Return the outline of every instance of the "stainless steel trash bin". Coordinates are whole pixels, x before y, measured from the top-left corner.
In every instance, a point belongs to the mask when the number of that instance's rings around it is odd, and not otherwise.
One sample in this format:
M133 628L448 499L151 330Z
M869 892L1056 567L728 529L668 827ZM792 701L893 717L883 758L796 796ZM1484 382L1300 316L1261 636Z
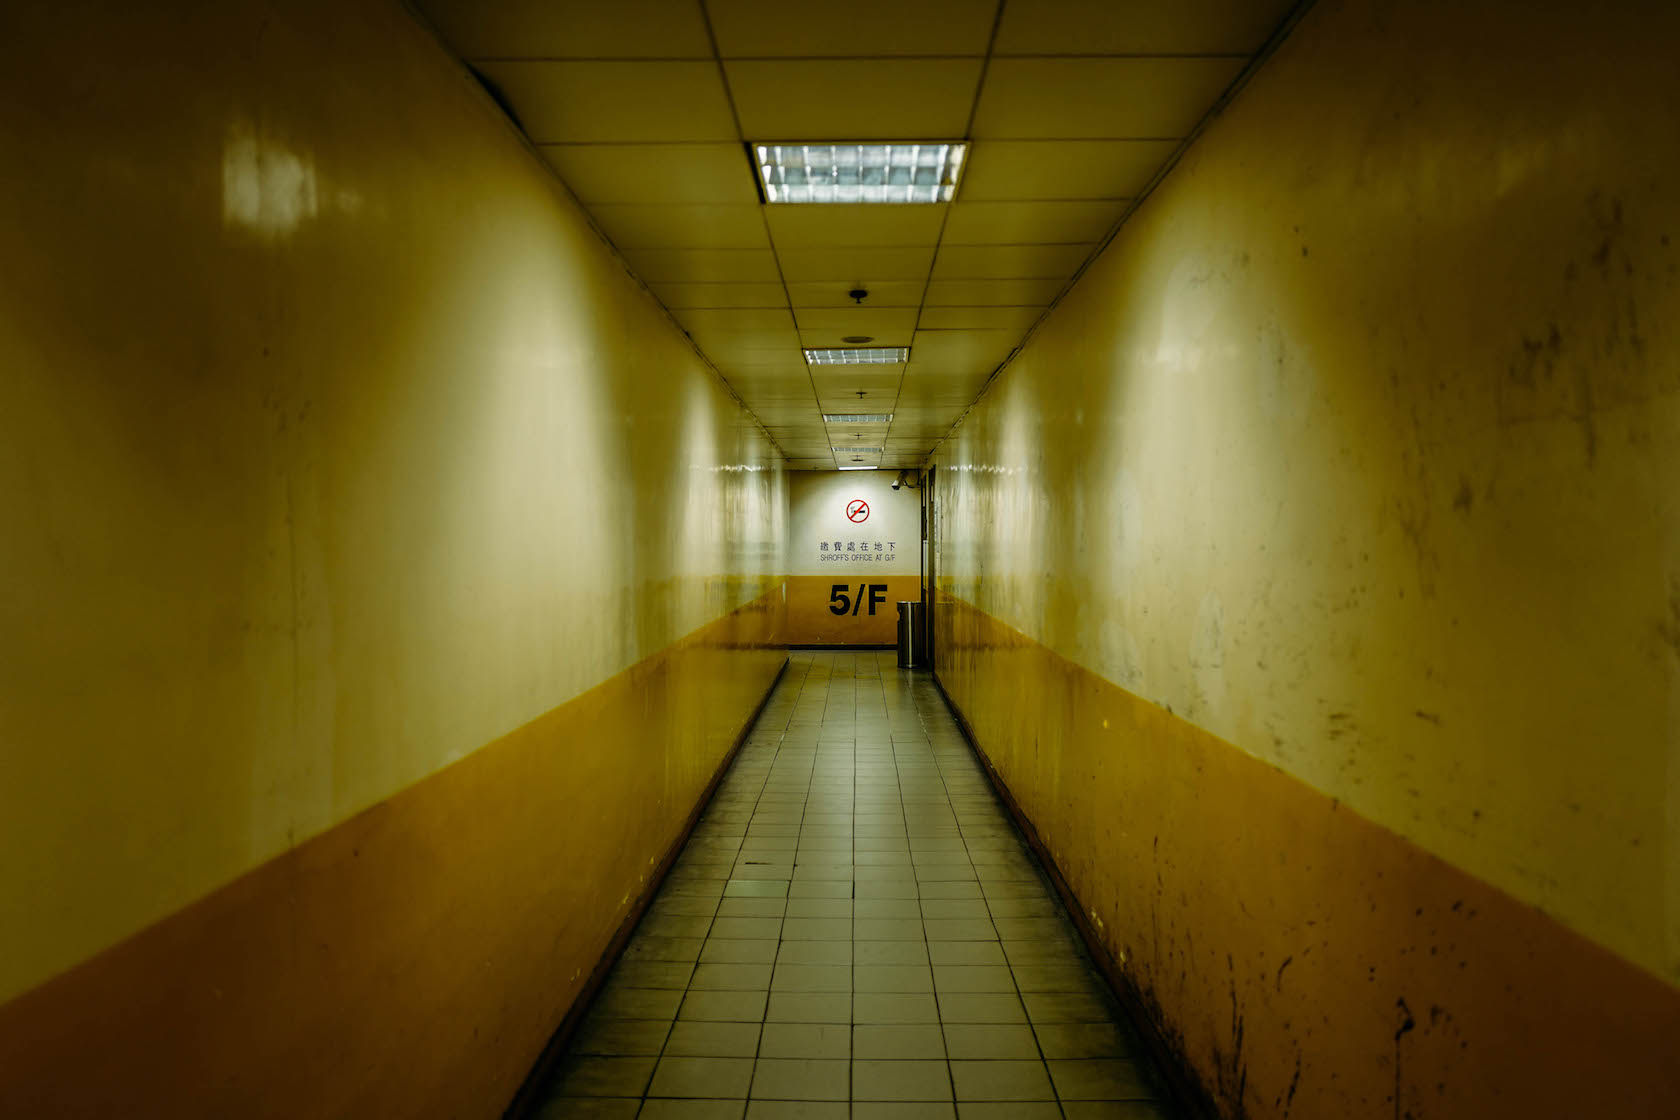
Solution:
M918 600L898 602L897 663L899 668L916 668L919 664L916 651L921 629L921 613L924 605Z

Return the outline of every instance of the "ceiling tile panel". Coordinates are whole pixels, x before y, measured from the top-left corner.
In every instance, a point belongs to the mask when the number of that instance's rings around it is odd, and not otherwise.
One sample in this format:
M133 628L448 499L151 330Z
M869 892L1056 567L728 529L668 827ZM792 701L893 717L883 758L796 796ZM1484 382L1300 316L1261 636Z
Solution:
M861 278L857 280L791 283L786 286L789 299L793 307L849 307L860 306L866 308L918 307L925 287L921 279L910 281L884 281ZM870 294L861 305L849 297L849 291L860 286Z
M886 440L886 424L862 429L847 426L830 424L828 428L831 447L865 447L882 448Z
M809 390L810 378L803 361L796 356L791 360L783 353L760 351L742 351L734 360L717 363L731 379L739 379L766 386L804 385Z
M627 262L643 280L649 282L777 282L779 277L774 254L768 250L627 250L624 254Z
M777 247L789 249L820 247L909 246L932 246L937 244L948 207L942 204L874 204L852 205L818 204L783 204L764 207L765 216Z
M904 375L905 367L901 365L878 367L827 367L842 372L833 374L813 369L811 378L819 398L834 398L855 397L861 391L870 396L896 390Z
M752 387L754 391L784 396L797 390L809 396L812 391L809 377L801 365L740 362L723 367L730 382Z
M1109 201L1040 201L1036 202L963 202L954 205L946 227L943 245L1054 243L1089 243L1101 239L1112 227L1122 211L1124 203Z
M918 331L915 336L910 373L950 371L955 372L980 369L990 370L999 365L1020 340L1021 332L1013 329L990 330Z
M794 317L801 331L830 331L840 335L874 335L878 341L862 345L881 346L909 346L908 336L903 342L880 341L888 334L899 333L906 335L917 325L917 312L915 308L803 308L795 310Z
M701 7L692 0L614 0L610 3L559 3L551 0L417 0L416 4L457 52L467 58L712 58Z
M595 204L590 211L613 242L622 249L662 248L685 249L769 249L770 243L758 205L617 205Z
M964 405L972 401L979 386L989 378L996 369L994 365L961 371L957 370L931 371L924 367L907 376L900 390L900 403L906 406L919 405L926 407L947 407Z
M788 422L803 424L809 428L816 424L814 413L817 407L815 399L807 386L802 397L786 392L771 390L762 390L751 385L739 383L734 377L726 375L725 379L749 407L754 409L779 407L800 410L795 414L806 419Z
M720 365L733 361L753 362L755 358L764 363L786 361L783 355L797 352L799 342L797 333L791 330L770 330L743 332L709 329L704 331L690 331L691 336L707 355Z
M918 394L913 397L908 390L901 401L912 400L920 407L935 411L942 415L958 415L973 402L986 383L986 377L980 377L971 382L945 393L937 394Z
M1065 278L1070 276L1092 251L1093 245L988 245L984 246L945 246L939 252L932 275L936 279Z
M1186 136L1243 67L1241 58L995 58L989 68L974 123L975 139L1174 138Z
M857 391L837 391L829 393L819 393L817 398L823 412L830 414L850 412L866 409L872 410L891 411L898 396L898 387L896 383L885 387L862 390L865 395L861 397L857 396Z
M655 283L649 285L655 296L668 308L675 310L689 308L769 308L786 306L787 294L779 283Z
M920 314L918 325L925 330L1008 328L1024 331L1044 314L1044 307L979 306L975 307L926 307Z
M968 362L958 360L962 355L952 354L949 364L942 364L941 360L932 355L907 371L907 378L903 384L903 392L909 396L924 398L941 397L964 391L978 380L983 380L993 372L1004 355L1001 350L992 356L999 360L985 364L976 362L971 366Z
M842 328L822 328L800 331L802 346L813 349L835 348L853 345L881 346L890 347L909 346L914 330L914 322L909 325L889 330L884 329L878 334L858 333ZM870 337L872 341L862 344L854 344L843 341L847 337ZM914 319L913 311L910 317Z
M926 407L937 410L941 416L949 416L954 421L974 400L983 389L984 381L975 383L962 397L945 400L928 402ZM928 441L929 445L940 435L949 430L949 424L942 425L943 430Z
M785 331L794 324L788 309L686 309L673 312L681 323L692 332L704 332L711 334L726 332Z
M753 406L755 413L768 430L780 441L795 442L821 421L815 400L809 400L803 404L781 403L760 403Z
M1059 292L1066 281L1062 278L944 279L936 277L927 285L926 305L930 307L947 306L1047 306Z
M503 94L533 143L582 142L732 141L738 137L715 63L707 61L584 62L512 60L481 63L479 69Z
M935 253L932 247L919 248L801 249L778 252L783 274L787 282L836 281L844 283L866 283L865 278L921 281L927 277Z
M996 54L1251 54L1260 47L1294 4L1293 0L1142 0L1009 0L1004 11L995 48Z
M800 423L815 424L814 414L817 407L815 398L806 385L803 397L771 388L765 388L749 382L744 382L732 376L726 376L726 380L749 406L755 409L784 409L801 418Z
M790 3L786 0L711 0L707 7L723 57L840 56L844 57L926 55L984 55L990 36L999 0L848 0L846 4Z
M725 63L744 135L748 141L854 141L908 139L939 140L961 137L966 126L981 68L981 59L918 59L911 61L867 59L861 60L739 61Z
M736 143L702 144L611 144L543 145L540 152L576 196L585 204L758 204L753 168L743 147Z
M961 202L1028 200L1090 199L1124 199L1136 196L1178 145L1177 140L1097 140L1023 141L991 140L975 144L960 187Z

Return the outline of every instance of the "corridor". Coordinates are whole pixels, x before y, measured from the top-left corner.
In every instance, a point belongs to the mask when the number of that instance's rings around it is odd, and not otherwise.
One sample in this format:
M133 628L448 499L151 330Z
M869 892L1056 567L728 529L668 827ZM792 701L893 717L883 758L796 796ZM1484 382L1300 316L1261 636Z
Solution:
M677 1120L1674 1120L1680 1113L1680 33L1677 0L284 0L0 0L0 1120Z
M1166 1117L1142 1058L1039 872L930 678L897 670L892 653L797 653L546 1090L542 1119L676 1120L797 1120L844 1120L887 1120L936 1120L957 1113L961 1120L1142 1120Z

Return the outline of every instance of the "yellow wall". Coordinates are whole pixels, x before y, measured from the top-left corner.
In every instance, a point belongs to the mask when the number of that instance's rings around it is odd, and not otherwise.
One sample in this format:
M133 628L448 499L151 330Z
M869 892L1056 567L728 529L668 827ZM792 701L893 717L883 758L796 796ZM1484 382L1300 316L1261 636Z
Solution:
M893 645L897 639L897 602L921 599L921 490L908 487L892 490L897 471L797 471L789 473L788 605L788 641L797 645ZM836 588L845 599L836 600Z
M487 987L454 1008L452 1025L371 1002L338 1007L361 1031L333 1076L371 1076L415 1029L438 1035L402 1068L462 1054L500 1022L499 1056L458 1071L492 1114L539 1047L778 668L786 486L777 453L465 74L399 5L383 0L274 4L9 3L0 14L0 261L0 524L0 680L0 1000L33 990L81 962L140 960L191 977L192 959L122 949L219 887L249 900L243 923L308 938L333 871L249 877L375 805L385 822L405 789L460 814L420 846L383 846L406 919L377 953L352 904L333 918L345 959L410 960L402 985L461 994L490 947L471 938L415 949L468 905L505 905L573 878L600 902L585 928L517 925L529 942L496 945L517 967ZM545 866L516 857L530 814L565 821L584 797L605 829ZM625 691L581 728L554 714L596 686L637 675L666 683ZM451 901L447 854L426 843L472 850L490 893ZM484 746L523 727L520 765L462 770ZM272 975L305 986L329 982L290 957ZM263 1054L230 1055L260 1081ZM145 1021L131 1018L124 1046L145 1041ZM26 1067L0 1054L3 1087ZM14 1011L0 1040L30 1036ZM461 786L494 770L503 787Z
M1608 1033L1558 1061L1578 1073L1586 1051L1634 1064L1675 1045L1680 971L1680 757L1677 753L1680 415L1670 405L1680 378L1680 157L1672 141L1680 84L1668 47L1680 34L1680 9L1656 3L1581 6L1322 1L1124 229L934 459L940 465L938 671L1129 972L1229 1110L1281 1116L1297 1068L1278 1037L1299 1043L1295 1115L1389 1115L1393 1094L1436 1115L1488 1115L1524 1094L1472 1062L1400 1061L1398 1005L1463 1009L1470 991L1486 995L1473 1050L1481 1058L1583 1015ZM1608 1022L1569 1002L1525 1003L1485 979L1507 975L1501 953L1584 968L1618 994L1650 984L1655 1017ZM1443 884L1483 884L1511 905L1467 930L1432 907ZM1650 1090L1650 1065L1623 1067L1618 1094ZM1371 851L1352 819L1395 847L1350 866L1346 853ZM1679 1092L1671 1075L1652 1099L1670 1111Z

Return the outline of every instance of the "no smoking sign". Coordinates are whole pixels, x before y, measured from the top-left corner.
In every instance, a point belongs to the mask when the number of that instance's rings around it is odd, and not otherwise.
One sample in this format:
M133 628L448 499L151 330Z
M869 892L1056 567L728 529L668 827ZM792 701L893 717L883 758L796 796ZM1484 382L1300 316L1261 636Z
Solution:
M846 505L846 515L849 521L855 524L860 524L868 520L870 508L867 502L861 499L854 499Z

